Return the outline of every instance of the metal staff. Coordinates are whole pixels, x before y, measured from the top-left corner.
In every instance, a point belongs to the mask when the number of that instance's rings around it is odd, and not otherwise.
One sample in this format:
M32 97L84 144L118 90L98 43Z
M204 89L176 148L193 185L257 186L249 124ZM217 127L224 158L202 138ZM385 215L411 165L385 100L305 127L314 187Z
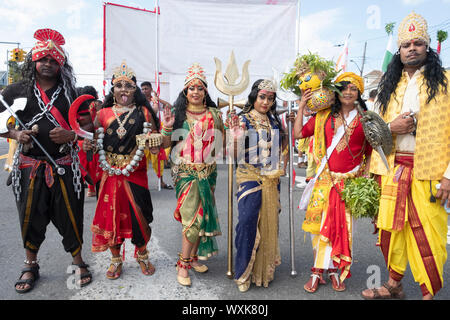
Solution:
M289 219L290 241L291 270L291 276L294 277L298 275L295 269L295 242L294 231L293 192L293 159L293 144L292 129L292 125L291 121L287 121L288 130L289 156L289 184L288 188L289 198ZM277 90L277 98L284 101L288 102L288 116L292 112L293 102L300 98L292 92L288 91L284 89L279 86ZM280 82L279 75L277 70L273 69L275 82L276 81L278 85Z
M42 151L49 160L55 167L58 174L60 175L64 175L65 173L65 169L59 166L56 162L44 148L33 135L30 135L33 141ZM0 101L5 107L8 111L16 120L22 128L24 130L28 130L27 128L19 118L13 109L4 99L3 95L0 94Z
M243 66L243 73L240 83L235 83L239 77L239 74L234 55L232 50L225 74L222 73L222 63L218 58L214 58L216 66L215 83L217 89L224 94L229 96L229 104L228 102L230 113L234 108L234 97L242 93L247 87L249 83L249 75L248 68L250 60L246 61ZM234 274L233 269L233 252L232 254L233 246L233 164L234 160L230 152L228 170L228 260L227 277L232 279ZM227 81L227 84L224 80L224 76Z

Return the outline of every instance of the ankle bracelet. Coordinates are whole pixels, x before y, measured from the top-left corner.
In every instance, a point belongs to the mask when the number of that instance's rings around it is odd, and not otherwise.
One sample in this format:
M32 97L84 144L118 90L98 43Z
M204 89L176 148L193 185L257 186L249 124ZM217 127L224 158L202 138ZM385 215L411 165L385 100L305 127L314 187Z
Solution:
M26 259L25 258L24 263L29 265L38 264L39 260L37 259L33 261L30 261Z

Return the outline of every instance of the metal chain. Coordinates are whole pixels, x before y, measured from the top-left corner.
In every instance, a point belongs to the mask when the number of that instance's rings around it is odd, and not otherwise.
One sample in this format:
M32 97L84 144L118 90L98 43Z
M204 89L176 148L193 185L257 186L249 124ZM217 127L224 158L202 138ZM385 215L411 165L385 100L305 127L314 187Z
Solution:
M78 155L79 148L78 145L74 144L71 148L70 152L72 157L72 161L71 166L73 173L73 183L75 191L77 194L78 199L80 199L80 197L82 190L82 186L81 181L82 177L80 167L80 163Z
M32 125L38 121L45 115L50 122L56 127L60 127L60 125L53 116L50 112L50 111L53 106L55 101L58 97L60 92L61 92L62 88L61 86L58 86L57 90L54 92L49 103L46 106L42 99L41 94L35 83L34 88L34 92L35 96L37 99L40 110L41 108L41 113L38 114L34 116L32 120L25 125L29 128Z
M35 84L34 89L34 93L37 99L40 108L42 112L34 117L26 126L30 126L41 119L45 115L50 122L56 127L60 127L60 125L53 116L50 112L54 104L54 102L57 98L62 89L59 85L57 89L53 94L49 104L45 105L43 101L39 90ZM82 191L81 178L80 163L79 159L78 154L79 149L76 143L67 143L66 146L70 147L70 153L72 158L72 162L71 166L73 173L73 183L76 194L77 192L78 199L80 199L81 191ZM37 119L38 115L41 118Z
M22 153L23 144L19 144L17 149L14 155L13 160L12 179L13 193L14 193L16 197L16 201L18 202L20 201L21 187L20 183L21 177L21 172L19 168L19 158L21 151Z

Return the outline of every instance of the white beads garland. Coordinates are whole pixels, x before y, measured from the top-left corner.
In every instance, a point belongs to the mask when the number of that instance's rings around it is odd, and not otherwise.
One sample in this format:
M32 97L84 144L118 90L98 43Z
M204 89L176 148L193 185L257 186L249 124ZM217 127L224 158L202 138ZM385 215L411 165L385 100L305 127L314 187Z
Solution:
M134 172L134 171L139 164L143 157L145 153L144 152L145 146L139 146L135 154L129 164L122 169L112 166L107 162L105 149L103 151L104 128L100 126L96 131L98 134L97 144L99 157L99 166L103 171L107 172L111 176L115 175L119 176L120 175L129 176L130 172ZM152 131L150 129L152 124L148 122L144 122L143 125L144 126L143 133L148 133Z

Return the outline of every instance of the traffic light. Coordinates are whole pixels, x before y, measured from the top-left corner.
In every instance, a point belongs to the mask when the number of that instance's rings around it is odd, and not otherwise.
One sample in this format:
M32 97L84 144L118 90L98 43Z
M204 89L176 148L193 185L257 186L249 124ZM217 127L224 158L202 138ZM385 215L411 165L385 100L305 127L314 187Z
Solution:
M26 52L22 49L20 49L19 52L19 62L21 62L25 60Z
M16 50L18 49L13 49L11 52L11 59L9 60L14 61L16 61L17 63L18 59L18 52Z
M11 61L20 62L24 61L24 60L26 53L23 49L17 48L16 48L11 51Z

